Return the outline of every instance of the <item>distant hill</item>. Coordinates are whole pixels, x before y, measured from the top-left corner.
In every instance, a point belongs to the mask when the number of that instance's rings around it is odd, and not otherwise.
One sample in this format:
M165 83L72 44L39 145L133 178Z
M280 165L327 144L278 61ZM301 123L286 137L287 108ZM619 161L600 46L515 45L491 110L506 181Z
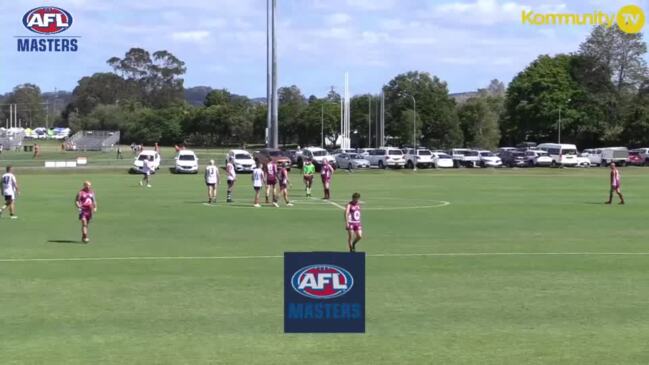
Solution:
M469 98L478 96L480 94L479 91L468 91L470 92L450 93L449 96L454 99L455 99L456 103L460 104L466 102Z
M194 106L200 106L204 105L205 98L209 92L213 90L213 88L206 86L194 86L196 87L186 88L184 92L185 100L190 104Z

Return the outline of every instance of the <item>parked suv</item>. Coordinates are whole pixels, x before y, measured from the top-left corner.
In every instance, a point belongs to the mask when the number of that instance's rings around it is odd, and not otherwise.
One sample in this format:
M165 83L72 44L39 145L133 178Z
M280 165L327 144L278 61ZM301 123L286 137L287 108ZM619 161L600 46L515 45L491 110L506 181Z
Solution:
M646 165L649 165L649 148L639 148L632 150L634 152L638 152L642 158L645 162Z
M480 156L478 151L468 149L460 148L450 149L449 153L454 161L454 166L457 167L463 166L466 167L477 167L480 163Z
M370 151L368 156L366 157L370 163L371 166L376 166L383 169L387 167L400 168L405 166L405 160L403 156L403 153L400 149L391 147L383 147Z
M266 148L258 151L254 154L254 160L263 164L265 164L271 161L275 161L276 165L286 167L290 172L291 164L290 159L284 156L283 152L277 149L270 148Z
M511 167L523 167L528 166L527 158L526 157L525 152L517 151L504 151L500 153L500 157L502 161L503 165Z
M144 172L143 171L143 167L145 159L151 162L150 166L154 171L160 169L161 159L159 153L155 151L151 150L142 150L135 159L133 164L132 171L140 173Z
M406 149L404 158L406 162L406 167L412 169L415 163L417 167L423 167L428 168L433 166L433 155L431 151L427 149L420 148L416 150L410 149Z
M198 159L196 155L193 151L189 150L180 150L175 158L175 173L179 174L181 173L185 173L198 174Z
M539 167L542 166L549 166L552 164L552 160L549 156L547 152L540 150L528 150L524 152L525 154L528 166L532 167L535 166Z
M328 151L322 148L318 147L308 147L303 149L297 159L297 164L300 169L303 165L304 160L310 159L318 171L322 165L325 158L331 165L335 164L335 158L330 155Z
M251 155L247 151L243 150L234 149L229 151L227 155L225 163L227 164L228 160L232 160L235 170L239 172L251 172L254 167L255 162Z
M497 155L490 151L478 151L480 161L479 163L481 167L501 167L502 163L501 158L497 156Z

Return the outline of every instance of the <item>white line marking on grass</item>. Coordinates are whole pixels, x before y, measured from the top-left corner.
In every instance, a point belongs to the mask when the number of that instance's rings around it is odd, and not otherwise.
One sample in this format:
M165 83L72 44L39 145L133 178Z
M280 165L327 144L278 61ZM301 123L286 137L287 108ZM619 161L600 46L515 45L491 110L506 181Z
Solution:
M0 262L56 262L91 261L159 261L184 260L246 260L283 258L283 255L262 255L258 256L142 256L120 257L83 257L61 258L1 258ZM500 256L649 256L649 252L475 252L473 253L468 252L464 253L387 253L367 254L368 257L475 257Z
M327 200L327 202L340 209L344 211L345 209L346 211L346 208L339 204L331 200Z

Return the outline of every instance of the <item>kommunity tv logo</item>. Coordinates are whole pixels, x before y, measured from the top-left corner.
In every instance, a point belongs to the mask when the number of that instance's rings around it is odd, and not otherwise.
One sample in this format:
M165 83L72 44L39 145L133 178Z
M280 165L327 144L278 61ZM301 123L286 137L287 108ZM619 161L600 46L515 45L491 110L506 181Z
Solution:
M539 13L532 10L522 10L521 19L523 25L543 26L562 25L585 25L594 26L603 25L609 28L616 24L624 32L633 34L639 32L643 29L645 22L645 15L643 10L637 5L626 5L621 8L615 13L608 13L601 11L596 11L589 13Z

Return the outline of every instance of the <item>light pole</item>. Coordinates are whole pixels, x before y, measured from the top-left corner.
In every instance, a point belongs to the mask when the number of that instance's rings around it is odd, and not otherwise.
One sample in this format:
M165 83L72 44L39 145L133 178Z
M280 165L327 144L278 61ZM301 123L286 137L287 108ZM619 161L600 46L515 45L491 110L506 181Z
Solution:
M368 146L366 147L370 148L371 146L371 102L372 96L370 93L368 96Z
M559 110L558 127L558 144L561 144L561 103L559 106ZM570 103L571 99L569 99L571 98L567 99L566 103Z
M417 164L416 157L417 159L416 140L416 100L414 96L410 94L407 94L403 93L400 95L404 96L408 96L412 98L413 104L413 152L415 156L415 161L413 161L413 171L417 171Z

